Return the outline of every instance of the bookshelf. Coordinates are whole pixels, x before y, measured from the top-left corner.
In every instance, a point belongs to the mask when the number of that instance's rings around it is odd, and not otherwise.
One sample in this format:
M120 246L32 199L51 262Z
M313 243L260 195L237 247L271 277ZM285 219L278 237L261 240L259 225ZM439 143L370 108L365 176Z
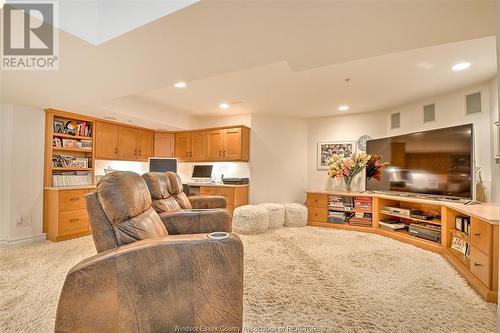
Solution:
M85 185L92 185L94 182L94 142L95 122L91 119L83 116L56 110L48 109L46 112L46 133L45 174L44 181L46 187L78 186Z
M386 194L333 191L307 191L308 225L318 227L332 228L377 234L416 246L442 255L468 282L473 289L482 297L489 302L497 302L498 297L499 247L499 225L500 207L488 204L468 206L456 203L441 202L423 198L413 198ZM438 227L440 237L438 241L417 237L410 233L408 227L416 223L430 225L434 228ZM417 209L426 212L430 211L440 216L431 220L425 220L387 210L387 207L406 209ZM346 215L340 215L365 212L371 208L371 225L354 225ZM398 230L392 230L379 224L389 219L394 219L406 225L408 229ZM462 228L456 221L457 217L466 219L469 223L469 228ZM465 251L456 250L456 239L453 247L454 238L463 241L458 243L466 244ZM355 202L356 198L361 198L365 205L362 210L349 202ZM336 219L329 220L333 212L340 213ZM332 198L336 198L337 204L332 204ZM346 208L344 202L348 203Z

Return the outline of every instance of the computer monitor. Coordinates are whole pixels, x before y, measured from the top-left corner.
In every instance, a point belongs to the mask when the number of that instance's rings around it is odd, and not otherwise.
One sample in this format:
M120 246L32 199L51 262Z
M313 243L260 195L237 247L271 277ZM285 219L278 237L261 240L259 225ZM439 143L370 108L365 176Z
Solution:
M154 172L165 172L169 171L173 172L177 172L177 158L167 158L151 157L153 158L149 158L149 171Z
M192 178L200 178L209 179L212 177L212 173L213 165L194 165L193 169Z

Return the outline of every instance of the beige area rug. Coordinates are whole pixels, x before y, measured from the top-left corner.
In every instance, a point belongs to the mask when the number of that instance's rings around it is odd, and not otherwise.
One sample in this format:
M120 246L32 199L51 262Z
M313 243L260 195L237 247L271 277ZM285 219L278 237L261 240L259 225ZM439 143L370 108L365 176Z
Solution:
M441 256L382 236L340 230L305 227L301 228L285 228L254 236L242 236L245 248L245 332L297 332L495 332L496 305L485 303ZM59 243L40 241L35 243L0 247L0 332L52 332L58 296L67 271L80 260L96 253L91 238L87 237Z

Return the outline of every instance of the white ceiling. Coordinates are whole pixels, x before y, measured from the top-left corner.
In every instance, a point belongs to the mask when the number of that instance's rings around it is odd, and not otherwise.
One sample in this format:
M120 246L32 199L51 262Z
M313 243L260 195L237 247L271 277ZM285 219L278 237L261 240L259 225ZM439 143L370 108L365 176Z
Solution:
M51 107L98 116L112 116L121 121L130 120L139 125L155 128L186 127L193 116L244 113L262 113L312 117L335 114L339 104L348 103L352 112L365 112L394 106L487 79L496 73L495 46L495 25L495 3L490 1L423 1L401 2L371 1L367 2L345 1L207 1L203 0L95 46L61 30L59 36L60 62L59 71L1 71L1 102L29 105L42 108ZM462 60L472 61L472 68L460 73L449 72L450 64ZM216 106L223 101L242 102L221 113ZM175 90L172 85L181 79L189 83L185 90ZM416 66L422 62L435 65L429 69ZM344 78L352 78L348 85Z

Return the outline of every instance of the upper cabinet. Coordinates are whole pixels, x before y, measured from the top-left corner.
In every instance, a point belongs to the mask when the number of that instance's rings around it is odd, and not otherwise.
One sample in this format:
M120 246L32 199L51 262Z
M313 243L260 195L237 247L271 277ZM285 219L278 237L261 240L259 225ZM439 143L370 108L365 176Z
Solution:
M118 130L119 126L115 124L103 122L96 122L95 145L95 154L96 158L109 159L118 159Z
M249 128L242 126L231 128L225 128L203 131L175 133L175 156L180 160L186 162L196 162L207 161L211 162L218 161L249 161Z
M171 133L161 132L156 132L154 135L154 157L162 157L171 158L175 156L175 134Z
M96 159L111 159L115 160L142 161L147 161L149 157L153 156L154 132L134 127L124 126L111 123L98 121L96 128Z

